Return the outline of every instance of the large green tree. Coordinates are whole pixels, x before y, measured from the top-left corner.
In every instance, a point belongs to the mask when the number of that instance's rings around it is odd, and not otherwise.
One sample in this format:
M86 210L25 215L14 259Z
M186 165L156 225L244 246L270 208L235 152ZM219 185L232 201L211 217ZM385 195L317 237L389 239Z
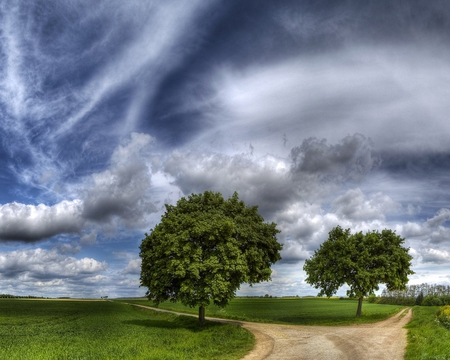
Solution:
M205 307L212 303L221 307L226 306L242 283L254 284L271 279L271 265L281 258L280 253L282 246L277 242L276 235L279 231L274 223L265 223L256 206L246 206L236 193L226 201L220 193L207 191L202 194L193 194L186 198L181 198L176 205L166 205L166 211L160 222L143 240L140 246L140 255L142 259L140 285L148 288L146 296L156 304L169 300L174 302L179 301L189 307L199 307L199 322L203 325L205 314Z
M403 247L404 239L397 235L394 231L386 229L380 232L372 231L365 234L361 232L351 234L349 229L343 230L339 225L330 231L328 240L323 243L310 259L305 261L304 269L307 275L306 282L321 290L319 296L325 295L329 297L336 293L339 288L345 284L350 287L346 295L359 298L356 316L360 317L363 297L368 295L379 289L379 284L384 284L388 290L404 290L408 281L408 275L415 273L410 269L412 257L408 253L409 249Z

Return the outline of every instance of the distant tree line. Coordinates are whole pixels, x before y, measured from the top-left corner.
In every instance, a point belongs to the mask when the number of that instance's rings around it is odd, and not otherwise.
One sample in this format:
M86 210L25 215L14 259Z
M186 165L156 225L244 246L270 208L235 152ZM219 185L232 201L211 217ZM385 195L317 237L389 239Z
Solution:
M379 297L369 296L369 302L374 302L382 304L386 304L407 305L411 306L413 305L434 306L450 305L450 285L443 285L423 283L419 285L412 285L406 286L406 289L402 291L396 290L391 291L384 289Z
M20 296L8 294L0 294L0 298L25 298L42 299L43 297L32 296L30 295L24 296Z

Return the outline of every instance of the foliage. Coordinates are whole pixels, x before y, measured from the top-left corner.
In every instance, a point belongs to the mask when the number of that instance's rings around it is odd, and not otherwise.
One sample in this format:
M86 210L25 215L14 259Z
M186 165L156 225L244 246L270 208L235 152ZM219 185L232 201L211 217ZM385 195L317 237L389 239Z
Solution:
M436 296L430 295L429 295L425 297L422 303L423 306L442 306L443 304L440 298Z
M362 316L356 319L354 315L354 308L357 301L353 300L346 300L310 297L306 298L234 298L225 309L212 305L208 306L206 310L209 316L214 317L256 322L302 325L342 325L371 323L383 320L399 312L404 306L398 306L371 304L365 304ZM194 314L195 310L185 306L180 303L164 302L159 305L160 308L174 311ZM124 301L148 306L153 304L147 300L122 300Z
M220 193L206 192L202 194L193 194L187 198L180 199L175 206L166 205L166 211L160 222L142 242L140 255L142 259L141 274L141 285L148 288L146 296L156 304L167 300L180 301L186 306L202 308L212 303L220 307L226 306L242 283L252 284L270 280L271 276L270 266L280 259L281 245L277 242L276 235L278 231L275 223L265 223L256 206L248 207L239 199L237 193L225 201Z
M414 298L404 297L381 297L377 298L377 303L382 304L398 305L409 306L414 306L416 301Z
M380 297L401 297L416 298L420 296L424 297L428 295L438 296L439 297L446 296L450 296L450 285L443 285L423 283L418 285L407 285L404 290L393 290L383 289Z
M415 305L421 306L423 302L424 298L423 292L421 291L417 297L415 301Z
M450 330L450 305L446 305L446 306L440 308L437 312L437 318L440 323L445 327Z
M439 360L450 359L450 331L440 325L440 323L436 321L436 307L413 307L413 318L406 326L408 333L408 344L406 349L405 360L417 360L432 359Z
M343 230L339 225L329 232L329 237L314 254L311 259L305 261L304 269L307 274L306 282L320 289L319 295L333 296L342 285L347 284L350 288L347 292L347 296L359 298L357 317L361 314L362 298L379 289L379 283L385 284L388 290L403 289L408 281L408 275L413 274L410 269L412 257L408 253L408 249L402 247L404 239L397 235L391 230L386 229L381 232L375 231L367 232L364 236L362 232L351 234L349 229Z
M200 329L195 318L158 312L109 301L16 300L2 299L0 303L0 346L2 359L44 360L68 359L174 359L240 359L254 346L254 335L241 327L229 324L209 323Z
M384 289L381 294L380 298L378 300L379 303L388 304L416 305L429 306L435 306L450 305L450 286L446 285L429 284L423 283L424 284L406 286L405 290L390 290Z

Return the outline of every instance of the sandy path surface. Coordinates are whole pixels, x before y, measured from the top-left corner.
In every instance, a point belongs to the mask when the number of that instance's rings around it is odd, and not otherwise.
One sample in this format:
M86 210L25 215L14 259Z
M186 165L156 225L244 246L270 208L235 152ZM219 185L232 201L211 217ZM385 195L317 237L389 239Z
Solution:
M311 359L316 360L326 359L341 360L347 359L352 360L398 360L403 359L407 340L407 330L402 328L410 321L412 314L412 309L406 309L386 320L377 323L343 326L314 326L282 325L234 321L207 317L208 320L239 324L253 333L256 341L254 349L241 360L259 360L263 359L274 360L307 360ZM182 315L189 315L140 305L134 305L140 307L149 308L157 311L170 312Z
M256 342L255 348L242 360L252 360L267 359L273 360L302 359L306 360L313 359L341 359L356 360L363 359L386 360L403 359L407 340L407 330L402 328L411 320L412 311L407 309L384 321L372 324L353 325L336 327L332 326L308 326L280 325L256 323L242 323L242 326L255 334Z

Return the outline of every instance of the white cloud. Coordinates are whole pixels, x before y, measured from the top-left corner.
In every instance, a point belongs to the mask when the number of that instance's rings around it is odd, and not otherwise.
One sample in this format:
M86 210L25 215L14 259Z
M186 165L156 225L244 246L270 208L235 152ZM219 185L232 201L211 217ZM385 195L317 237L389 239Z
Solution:
M52 206L48 206L43 204L35 205L27 205L14 202L8 204L0 205L0 240L18 240L32 242L57 235L61 233L75 233L81 231L85 221L81 216L83 204L81 200L75 200L73 201L63 201Z
M46 250L38 248L31 250L18 250L10 252L0 252L0 269L1 277L5 279L13 277L22 276L39 281L44 281L58 279L81 279L101 273L107 269L107 262L99 262L91 258L86 258L78 259L71 257L67 257L54 250Z
M290 140L314 136L335 141L349 134L358 133L369 134L379 148L401 148L413 150L423 146L448 149L446 138L449 128L447 117L449 105L443 100L450 95L447 55L435 56L432 49L422 49L419 53L415 47L408 45L392 47L385 45L361 47L359 43L357 47L347 47L340 51L331 51L314 56L293 57L284 61L262 65L254 64L243 70L238 70L225 66L218 68L212 79L216 91L211 101L216 104L218 125L209 131L208 138L214 138L217 131L221 129L221 123L227 129L220 134L229 134L229 141L255 142L261 148L269 146L273 149L282 150L281 136L285 132Z
M418 240L426 243L439 244L443 244L450 240L450 229L442 224L450 220L450 210L446 208L442 208L436 213L434 217L428 219L422 224L415 222L408 222L405 224L398 225L398 229L405 238L409 238L413 240Z
M21 204L16 202L0 205L0 241L15 241L34 242L61 234L76 233L81 233L87 225L92 227L92 223L109 224L117 219L129 227L143 226L146 222L149 215L157 211L151 199L151 171L148 167L145 160L153 140L148 134L131 133L131 139L123 145L118 146L112 155L110 168L102 172L93 174L85 179L75 191L82 199L65 200L51 206L42 204L36 205ZM92 231L90 235L82 235L81 244L93 244L97 237Z
M123 269L123 274L126 274L139 275L141 271L141 264L142 260L140 259L132 259L134 260L130 260L128 264L124 270Z
M340 217L354 221L358 221L385 220L386 214L400 209L401 205L397 203L388 196L381 193L377 193L367 198L359 188L349 190L343 195L335 199L332 203L332 208L336 214Z
M425 249L420 252L422 258L424 263L449 264L450 260L450 252L445 250L441 250L435 249L429 248L431 249Z

